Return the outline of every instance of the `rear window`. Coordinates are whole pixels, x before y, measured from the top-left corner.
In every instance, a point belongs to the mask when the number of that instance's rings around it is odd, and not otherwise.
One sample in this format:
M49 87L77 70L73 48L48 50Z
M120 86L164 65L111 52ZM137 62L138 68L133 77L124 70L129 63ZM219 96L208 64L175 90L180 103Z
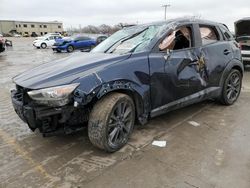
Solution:
M219 42L219 38L218 33L215 27L211 26L200 26L200 32L202 41L202 45L205 45L217 42L218 40Z

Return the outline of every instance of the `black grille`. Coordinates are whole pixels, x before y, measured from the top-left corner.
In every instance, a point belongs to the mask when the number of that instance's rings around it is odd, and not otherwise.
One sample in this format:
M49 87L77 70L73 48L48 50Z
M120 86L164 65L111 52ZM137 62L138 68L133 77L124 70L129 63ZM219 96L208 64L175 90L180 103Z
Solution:
M241 49L242 47L242 50L250 50L250 46L242 45Z
M250 57L250 54L242 54L242 57Z
M23 103L24 93L24 92L23 88L17 85L16 88L16 90L13 96L15 99L16 100Z
M15 93L14 97L17 101L22 102L23 102L23 93Z
M27 92L27 91L29 91L24 88L20 86L16 85L16 91L14 95L14 98L20 102L24 103L22 104L24 105L28 104L29 98Z

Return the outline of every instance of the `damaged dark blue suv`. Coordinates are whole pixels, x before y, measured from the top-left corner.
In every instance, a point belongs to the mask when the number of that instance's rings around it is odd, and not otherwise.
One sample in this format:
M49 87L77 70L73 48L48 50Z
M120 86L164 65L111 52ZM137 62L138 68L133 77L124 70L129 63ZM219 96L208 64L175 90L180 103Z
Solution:
M232 105L238 98L240 94L243 74L243 67L240 50L232 35L225 25L208 21L192 19L176 19L167 21L130 27L117 32L95 48L89 53L76 53L69 57L45 64L16 76L13 80L17 88L11 92L14 109L21 119L27 123L31 130L39 129L44 136L49 136L64 133L68 134L88 126L88 133L90 141L96 146L110 152L116 151L126 144L133 129L135 121L144 124L151 118L170 111L210 98L219 99L224 105Z

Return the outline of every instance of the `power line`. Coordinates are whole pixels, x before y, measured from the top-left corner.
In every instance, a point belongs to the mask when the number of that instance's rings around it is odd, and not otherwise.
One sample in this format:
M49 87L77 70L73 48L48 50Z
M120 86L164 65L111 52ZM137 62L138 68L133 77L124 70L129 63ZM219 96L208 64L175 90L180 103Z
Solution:
M165 11L165 15L164 18L166 21L167 16L166 18L167 8L171 6L170 4L166 4L161 6L164 7Z

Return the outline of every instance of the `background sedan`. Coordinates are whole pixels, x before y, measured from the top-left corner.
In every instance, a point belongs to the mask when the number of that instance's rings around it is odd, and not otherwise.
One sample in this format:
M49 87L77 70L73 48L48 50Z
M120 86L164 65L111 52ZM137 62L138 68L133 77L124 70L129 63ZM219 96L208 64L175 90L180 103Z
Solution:
M72 36L74 37L59 39L57 39L56 42L52 47L53 51L59 52L63 51L72 52L76 49L79 49L89 51L96 45L96 40L93 39L89 37L83 36Z

